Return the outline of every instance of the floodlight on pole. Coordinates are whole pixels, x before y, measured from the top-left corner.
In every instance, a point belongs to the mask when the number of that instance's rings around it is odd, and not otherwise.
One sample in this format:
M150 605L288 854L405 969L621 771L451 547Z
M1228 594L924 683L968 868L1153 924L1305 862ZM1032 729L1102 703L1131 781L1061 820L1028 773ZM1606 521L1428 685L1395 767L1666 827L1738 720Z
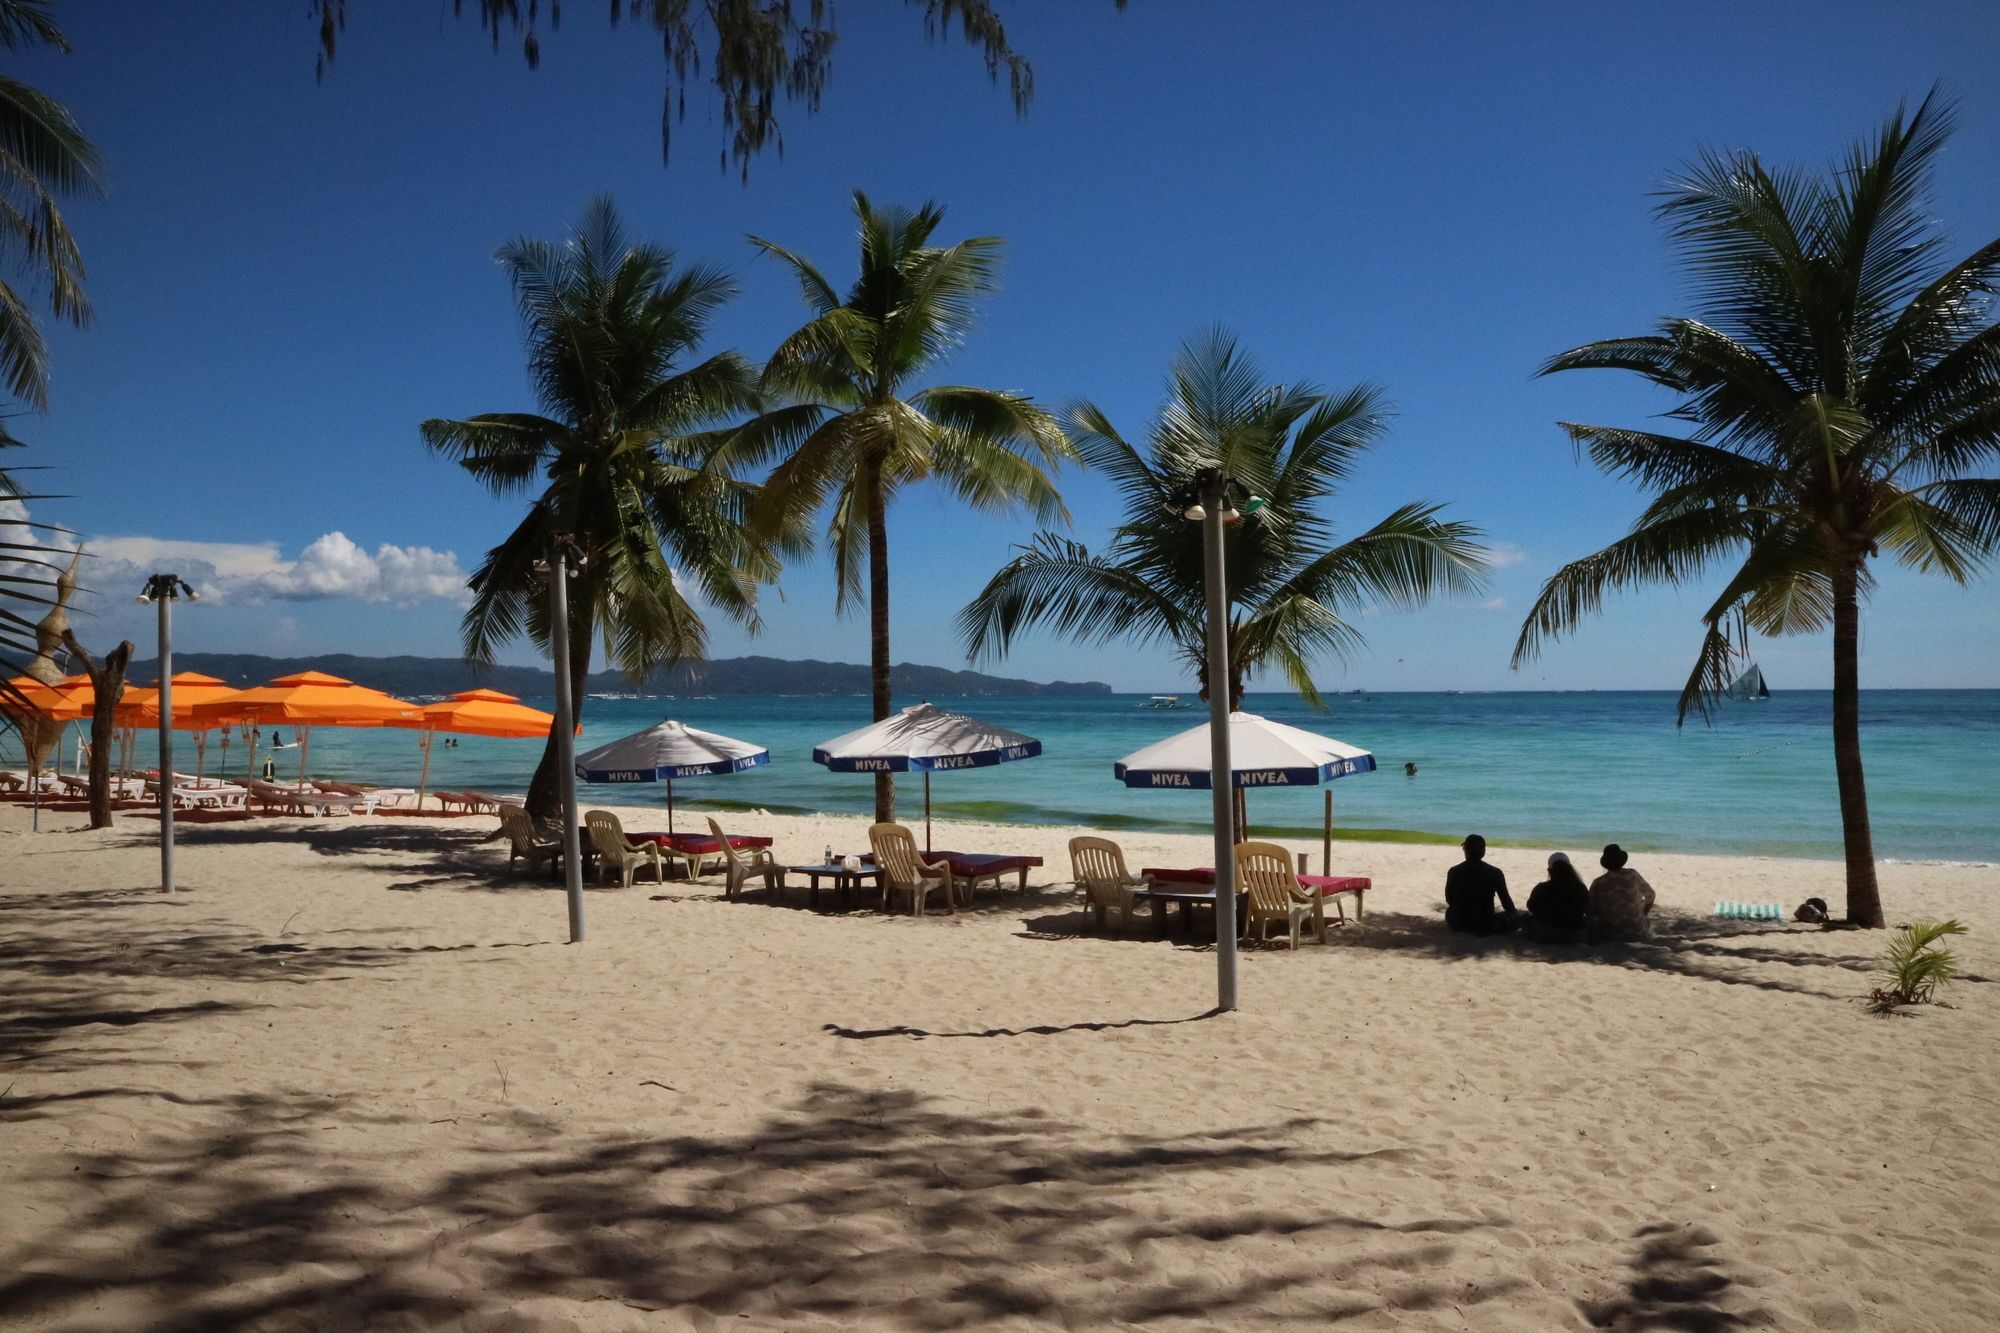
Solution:
M182 597L191 602L199 599L196 591L176 574L157 573L149 577L137 599L140 604L157 604L157 618L159 687L158 760L159 772L157 784L160 816L160 848L161 892L175 893L172 744L172 676L171 605Z

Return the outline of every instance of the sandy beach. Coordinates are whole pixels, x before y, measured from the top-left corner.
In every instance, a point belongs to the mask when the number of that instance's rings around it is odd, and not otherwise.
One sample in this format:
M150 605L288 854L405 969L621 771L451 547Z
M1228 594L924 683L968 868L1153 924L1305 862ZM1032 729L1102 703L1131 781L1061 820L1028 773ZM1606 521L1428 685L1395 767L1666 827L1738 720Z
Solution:
M1454 940L1438 922L1448 848L1339 843L1335 868L1374 878L1367 919L1321 947L1248 951L1239 1012L1214 1016L1211 948L1143 919L1128 938L1088 928L1068 878L1063 828L941 826L939 844L1046 856L1025 896L986 894L955 918L805 909L805 890L724 902L716 881L591 890L587 943L569 947L559 886L506 870L491 818L254 820L183 828L178 896L158 895L153 822L127 814L108 832L0 806L0 1325L39 1329L1231 1328L1981 1330L2000 1321L1990 1270L2000 1216L2000 869L1887 864L1890 920L1958 916L1966 975L1941 1006L1886 1019L1858 1004L1887 935L1712 920L1714 899L1840 899L1837 864L1659 855L1634 861L1662 895L1655 944L1603 950ZM796 862L864 841L861 819L733 817ZM1206 863L1203 838L1128 835L1131 865ZM1503 847L1492 856L1523 899L1543 857Z

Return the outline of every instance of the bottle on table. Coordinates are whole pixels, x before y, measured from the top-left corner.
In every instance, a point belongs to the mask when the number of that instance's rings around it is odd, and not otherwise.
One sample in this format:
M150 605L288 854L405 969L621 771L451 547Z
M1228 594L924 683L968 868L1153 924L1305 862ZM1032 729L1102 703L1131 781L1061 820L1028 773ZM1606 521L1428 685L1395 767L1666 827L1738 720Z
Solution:
M824 851L822 864L830 865L834 864L834 859L830 844L828 844Z

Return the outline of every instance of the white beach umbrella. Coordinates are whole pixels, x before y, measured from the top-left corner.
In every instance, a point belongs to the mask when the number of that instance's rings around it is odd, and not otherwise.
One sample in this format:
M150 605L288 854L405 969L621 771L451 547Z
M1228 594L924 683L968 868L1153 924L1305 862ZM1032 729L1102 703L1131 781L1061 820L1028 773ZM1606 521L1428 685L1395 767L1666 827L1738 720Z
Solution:
M1231 784L1237 789L1291 785L1316 785L1377 768L1372 753L1346 743L1238 710L1230 715ZM1210 789L1212 785L1210 731L1206 722L1135 752L1114 764L1114 774L1129 787L1163 789ZM1330 863L1332 801L1329 791L1325 805L1324 861Z
M610 742L577 757L574 771L579 780L594 783L666 782L670 834L674 832L673 783L675 779L741 771L770 762L768 750L753 743L693 728L670 718L657 725Z
M964 715L945 712L926 702L906 708L889 718L829 740L814 749L812 759L836 773L920 772L924 775L926 852L931 846L931 772L982 767L1038 756L1043 748L1035 738Z

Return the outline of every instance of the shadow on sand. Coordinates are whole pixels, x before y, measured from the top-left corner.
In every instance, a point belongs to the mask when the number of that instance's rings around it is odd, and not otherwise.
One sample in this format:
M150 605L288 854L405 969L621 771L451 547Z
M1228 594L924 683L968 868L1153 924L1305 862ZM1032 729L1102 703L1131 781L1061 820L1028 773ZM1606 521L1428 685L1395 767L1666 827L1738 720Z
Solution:
M824 1083L737 1133L659 1137L616 1135L560 1143L546 1124L482 1125L468 1166L418 1182L386 1160L362 1169L323 1148L332 1124L372 1123L408 1144L448 1131L368 1116L338 1097L250 1092L229 1100L218 1123L49 1164L49 1172L82 1173L95 1184L93 1203L23 1252L0 1257L0 1310L42 1320L107 1309L136 1312L150 1329L231 1330L304 1322L341 1327L456 1320L544 1299L769 1319L843 1318L908 1329L962 1330L1013 1317L1095 1326L1174 1318L1310 1325L1501 1298L1520 1283L1488 1282L1474 1295L1448 1271L1460 1234L1507 1223L1494 1217L1385 1219L1224 1203L1259 1196L1259 1179L1313 1166L1360 1170L1410 1152L1346 1153L1313 1147L1313 1120L1244 1126L1211 1135L1090 1134L1031 1110L963 1115L917 1093ZM1308 1249L1262 1247L1258 1263L1206 1263L1210 1242L1258 1237L1324 1240ZM1190 1202L1187 1180L1201 1179L1209 1203Z

